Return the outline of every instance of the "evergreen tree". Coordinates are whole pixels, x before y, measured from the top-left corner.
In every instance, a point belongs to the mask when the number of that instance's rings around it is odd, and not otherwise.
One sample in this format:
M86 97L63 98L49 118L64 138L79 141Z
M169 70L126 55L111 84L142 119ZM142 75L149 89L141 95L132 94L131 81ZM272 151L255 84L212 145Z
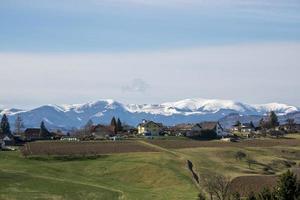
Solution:
M44 123L44 121L42 121L40 127L40 136L41 138L45 138L49 137L50 133L46 127Z
M122 131L123 129L123 127L120 119L118 117L117 124L117 129L118 131Z
M111 124L110 124L113 128L114 130L114 132L116 135L118 130L116 129L118 128L116 119L115 118L114 116L111 121Z
M2 134L6 135L10 135L11 134L10 125L7 117L6 114L4 114L1 120L0 129L1 127Z
M277 126L279 126L279 123L278 118L275 112L273 111L270 112L269 120L271 127L274 128Z
M242 123L240 121L236 121L235 126L238 127L238 131L241 132L241 127Z
M250 127L254 128L255 130L255 127L252 121L250 123Z
M24 128L23 120L22 119L20 115L18 114L15 121L15 132L16 134L20 134L22 129L23 128Z
M264 123L265 123L263 118L261 118L259 122L259 125L262 130L264 127Z
M289 169L287 172L282 175L281 175L276 188L275 189L275 195L276 199L281 200L296 200L300 198L299 189L299 184L297 181L297 176L293 174Z

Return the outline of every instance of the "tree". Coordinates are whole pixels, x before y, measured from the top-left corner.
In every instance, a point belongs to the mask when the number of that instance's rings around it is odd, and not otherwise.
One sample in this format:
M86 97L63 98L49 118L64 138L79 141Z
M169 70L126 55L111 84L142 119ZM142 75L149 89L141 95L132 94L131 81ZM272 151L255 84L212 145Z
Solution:
M116 119L114 116L111 121L111 124L110 124L113 128L114 129L114 133L117 134L118 129L117 131L117 124Z
M235 156L236 160L241 160L247 157L247 154L241 151L239 151L235 153Z
M50 133L46 127L44 123L44 121L42 121L40 127L40 136L41 138L45 138L49 137Z
M290 119L290 118L286 120L288 131L291 131L289 132L293 131L296 124L294 119Z
M123 128L121 120L118 118L117 123L117 130L119 131L123 131Z
M241 125L242 125L240 121L239 120L237 121L236 122L234 126L238 127L238 131L241 132Z
M231 181L230 178L220 174L214 173L208 173L210 174L203 175L201 184L211 196L211 200L213 195L214 196L219 200L224 200L228 199L230 195L229 190L230 185Z
M2 134L7 135L11 135L10 125L7 117L6 114L4 114L1 120L0 129L1 127Z
M23 121L20 115L18 114L15 121L15 132L18 136L19 135L24 127Z
M248 163L248 168L251 169L252 164L255 164L257 162L249 156L246 158L247 165Z
M259 122L259 126L262 130L264 127L264 123L265 123L263 118L261 118Z
M250 127L254 129L255 129L255 127L252 121L250 121Z
M85 135L89 135L93 126L93 122L90 118L86 124L85 123L84 129L84 133Z
M273 111L271 111L269 117L269 121L271 128L274 128L280 125L279 124L278 118L275 112Z
M293 174L289 169L287 172L281 175L277 185L275 189L275 195L276 199L281 200L295 200L300 198L299 184L300 184L298 181L297 183L297 176Z

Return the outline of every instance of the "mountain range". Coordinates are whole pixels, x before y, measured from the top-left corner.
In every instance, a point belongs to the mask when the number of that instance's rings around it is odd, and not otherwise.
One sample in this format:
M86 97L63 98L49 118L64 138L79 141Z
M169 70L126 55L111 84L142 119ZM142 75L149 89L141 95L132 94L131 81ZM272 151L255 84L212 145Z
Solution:
M279 117L279 121L283 122L288 118L294 118L298 124L300 121L300 108L284 104L276 103L253 105L228 100L206 99L199 98L195 99L187 99L175 102L170 102L159 104L125 104L112 100L101 100L82 104L62 105L45 105L31 110L13 109L4 109L0 111L0 115L7 114L12 125L12 128L17 115L21 116L25 127L39 127L41 121L44 121L47 127L51 129L56 129L69 130L73 128L79 128L85 125L90 118L95 123L108 124L113 116L120 118L123 123L135 126L144 119L152 120L157 122L161 122L166 125L172 125L180 123L194 123L204 121L220 121L225 128L229 127L238 120L242 122L247 122L252 121L256 123L264 116L271 111L275 111Z

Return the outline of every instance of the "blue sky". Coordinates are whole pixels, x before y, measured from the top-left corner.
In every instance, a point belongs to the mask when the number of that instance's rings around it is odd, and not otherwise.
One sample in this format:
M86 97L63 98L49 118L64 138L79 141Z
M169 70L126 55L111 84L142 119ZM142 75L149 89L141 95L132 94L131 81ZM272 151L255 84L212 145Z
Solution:
M25 0L2 0L0 4L0 23L1 27L0 40L1 44L0 51L21 52L95 52L108 52L118 51L180 48L237 43L276 41L300 41L300 2L289 0L285 1L231 0L208 1L194 0L187 1L171 0L162 1L154 0L122 0L118 1L114 0Z
M9 82L8 87L0 86L0 90L5 96L0 99L0 105L10 106L30 107L46 103L74 103L105 98L112 98L126 102L139 103L156 103L193 97L222 98L244 101L251 103L261 103L277 101L300 106L300 95L294 93L300 86L296 76L300 71L299 59L300 41L300 2L296 0L267 0L263 1L251 0L100 0L1 0L0 5L0 73L5 74L4 81ZM16 70L24 71L30 81L21 81L22 75L15 75ZM182 73L192 78L180 83ZM53 75L44 81L37 77ZM92 76L81 76L89 71L93 72ZM96 80L95 74L99 74L102 80ZM149 71L160 75L148 76ZM276 92L264 92L273 90L279 88ZM42 82L38 86L34 80ZM174 77L166 82L168 76ZM251 95L244 91L252 91ZM236 95L236 90L242 91ZM189 76L186 70L191 71ZM234 81L235 77L239 82Z

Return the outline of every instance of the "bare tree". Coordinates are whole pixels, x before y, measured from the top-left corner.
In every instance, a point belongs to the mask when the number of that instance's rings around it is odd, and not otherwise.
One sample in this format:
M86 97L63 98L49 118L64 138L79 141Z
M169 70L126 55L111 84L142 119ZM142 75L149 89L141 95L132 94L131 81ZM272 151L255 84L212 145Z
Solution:
M294 130L294 128L296 124L294 119L290 119L290 118L286 120L287 127L289 132L295 131Z
M84 135L87 136L89 135L93 126L93 122L91 119L89 120L88 121L85 125L84 128Z
M251 166L254 164L256 164L256 161L248 155L246 159L246 163L248 164L248 168L251 169Z
M23 121L20 115L18 114L15 121L15 132L17 135L21 134L21 132L24 127Z
M230 195L229 189L231 181L232 180L228 177L220 174L214 173L207 173L209 174L202 175L200 178L202 187L203 187L210 196L211 200L212 200L214 196L219 200L225 200L229 199Z

